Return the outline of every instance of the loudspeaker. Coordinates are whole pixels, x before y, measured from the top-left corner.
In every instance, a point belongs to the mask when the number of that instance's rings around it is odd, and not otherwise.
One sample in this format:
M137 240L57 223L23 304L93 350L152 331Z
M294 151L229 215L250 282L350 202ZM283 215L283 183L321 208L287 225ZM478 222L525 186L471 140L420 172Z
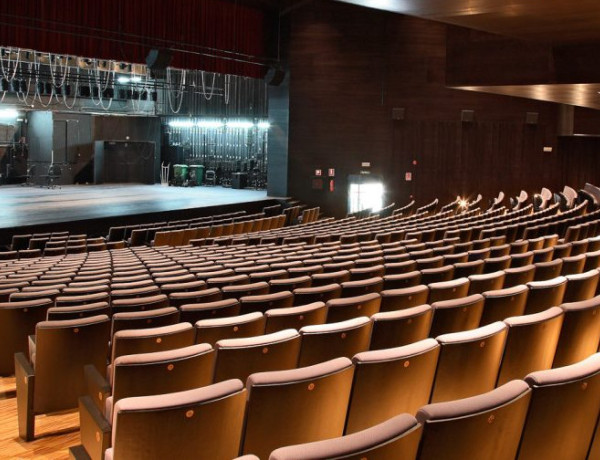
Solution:
M467 123L473 122L474 120L474 110L461 110L461 121Z
M80 86L79 89L79 93L80 97L82 97L89 98L91 95L90 87L88 86Z
M525 123L531 125L537 125L538 123L539 117L539 113L537 112L526 112L526 116Z
M404 120L405 114L405 108L393 108L392 111L392 119L395 120Z
M265 73L264 79L268 85L273 86L280 86L283 81L285 77L286 73L282 68L278 67L269 67L266 74Z
M232 189L244 189L247 185L247 173L239 172L237 172L232 174L232 180L231 185Z
M169 65L172 59L172 51L164 49L151 49L146 58L146 64L148 68L152 71L165 71Z

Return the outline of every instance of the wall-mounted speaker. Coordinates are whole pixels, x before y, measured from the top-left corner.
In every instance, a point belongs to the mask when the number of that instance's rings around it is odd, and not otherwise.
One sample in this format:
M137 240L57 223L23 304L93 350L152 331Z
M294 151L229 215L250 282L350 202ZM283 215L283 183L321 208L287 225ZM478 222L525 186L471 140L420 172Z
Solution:
M461 110L461 121L464 123L470 123L474 121L474 110Z
M269 67L264 77L264 79L268 85L273 86L278 86L282 83L285 78L286 73L282 68L278 67Z
M537 125L538 123L539 117L539 113L537 112L526 112L525 123L529 125Z
M152 72L164 72L170 64L173 54L171 50L161 49L151 49L146 58L146 64L148 68Z
M394 107L396 108L392 108L392 119L395 120L404 120L405 116L405 108L400 108Z
M89 98L91 95L91 91L89 86L80 86L79 89L79 95L82 97Z

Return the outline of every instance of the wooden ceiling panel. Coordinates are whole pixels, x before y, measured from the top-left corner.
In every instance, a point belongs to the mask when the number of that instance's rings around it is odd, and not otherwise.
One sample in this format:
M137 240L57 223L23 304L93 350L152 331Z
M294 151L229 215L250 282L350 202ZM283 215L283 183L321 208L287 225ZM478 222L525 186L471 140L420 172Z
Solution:
M513 96L577 106L600 110L600 83L592 84L556 84L534 85L517 85L495 86L474 86L454 87L457 89Z
M568 43L600 40L600 1L596 0L428 0L335 0L343 2L414 16L522 39L560 43Z

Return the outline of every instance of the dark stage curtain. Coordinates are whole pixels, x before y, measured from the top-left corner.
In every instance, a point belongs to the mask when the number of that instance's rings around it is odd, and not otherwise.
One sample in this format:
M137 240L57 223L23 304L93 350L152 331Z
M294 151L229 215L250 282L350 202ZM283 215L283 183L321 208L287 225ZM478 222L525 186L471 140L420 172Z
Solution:
M263 66L226 59L229 58L260 63L266 54L265 29L267 20L264 11L228 0L5 0L0 2L0 45L34 49L42 51L138 63L143 63L149 50L153 48L171 48L176 50L171 65L178 68L199 69L261 78L265 70Z

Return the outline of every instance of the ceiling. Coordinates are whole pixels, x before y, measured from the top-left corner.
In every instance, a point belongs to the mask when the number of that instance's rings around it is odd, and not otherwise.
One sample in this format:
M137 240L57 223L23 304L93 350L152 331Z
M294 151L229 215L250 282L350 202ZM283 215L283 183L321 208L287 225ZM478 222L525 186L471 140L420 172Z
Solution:
M557 43L567 43L600 40L600 1L596 0L335 0L347 3L409 15L517 38Z
M335 0L335 1L383 10L427 19L536 43L546 44L551 47L567 49L567 55L576 55L579 49L600 47L600 0ZM571 81L562 81L566 84L555 84L551 81L539 81L540 84L467 86L454 86L454 88L514 96L591 108L600 110L600 79L597 74L590 74L585 78L574 77L570 67L566 66L567 73L571 74ZM582 59L583 69L596 66L595 51Z
M512 96L577 106L590 108L600 110L600 84L596 83L588 84L555 84L533 85L515 85L481 86L465 86L457 87L456 89L466 90Z

